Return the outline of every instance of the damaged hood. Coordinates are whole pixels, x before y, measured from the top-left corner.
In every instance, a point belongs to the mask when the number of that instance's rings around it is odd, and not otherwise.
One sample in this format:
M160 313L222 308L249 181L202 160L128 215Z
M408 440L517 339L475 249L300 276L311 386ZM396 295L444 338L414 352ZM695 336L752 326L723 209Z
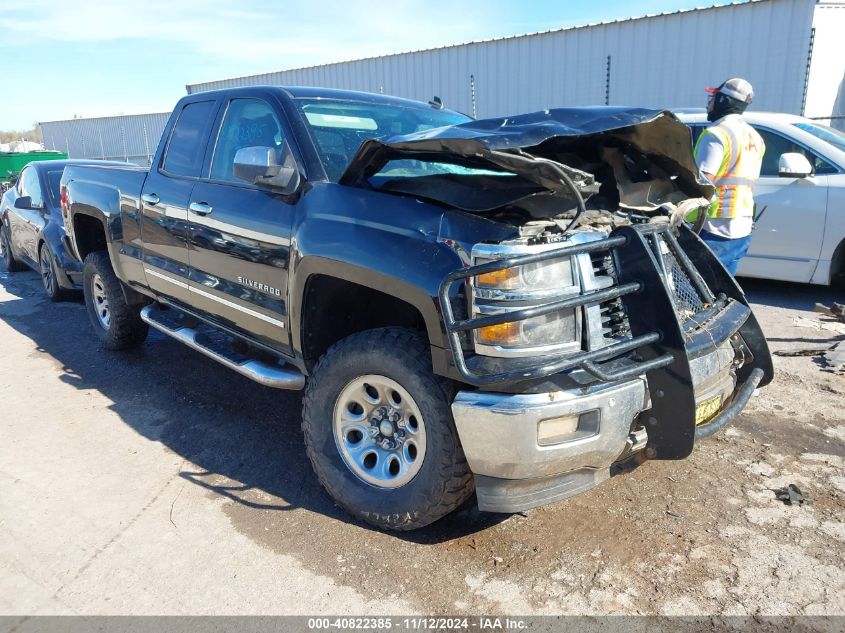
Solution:
M690 130L668 111L617 107L582 107L556 109L509 117L478 120L406 135L367 140L361 145L340 179L341 184L376 189L428 199L469 211L487 211L509 206L521 206L535 217L551 217L557 211L574 205L572 190L562 179L561 170L569 177L585 200L597 194L603 208L615 207L648 212L693 198L711 199L714 188L700 173L693 158ZM470 170L465 173L425 173L393 177L387 166L393 161L412 159L424 163L453 165Z

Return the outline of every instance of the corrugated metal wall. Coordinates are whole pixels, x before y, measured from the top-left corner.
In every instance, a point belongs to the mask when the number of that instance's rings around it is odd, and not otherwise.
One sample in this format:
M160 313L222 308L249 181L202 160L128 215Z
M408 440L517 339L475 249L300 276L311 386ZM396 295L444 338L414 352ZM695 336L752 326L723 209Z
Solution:
M654 107L704 107L704 88L736 75L745 77L755 86L755 109L801 113L815 0L758 0L753 2L721 6L409 53L190 85L188 92L256 84L307 85L385 93L425 101L438 94L449 107L482 117L489 117L561 106L609 104ZM471 98L474 83L476 99Z
M140 165L149 166L170 113L161 113L84 119L77 119L40 123L42 130L45 148L68 152L69 158L85 158L127 161Z

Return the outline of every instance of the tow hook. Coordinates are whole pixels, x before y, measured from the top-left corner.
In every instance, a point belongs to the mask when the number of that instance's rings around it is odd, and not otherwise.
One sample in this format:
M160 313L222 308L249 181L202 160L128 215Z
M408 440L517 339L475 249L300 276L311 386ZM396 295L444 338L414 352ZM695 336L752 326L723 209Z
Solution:
M648 439L646 428L640 427L631 432L628 437L626 443L626 452L630 454L643 450L646 446Z
M753 355L742 337L739 333L735 333L730 340L735 356L733 361L733 365L735 368L739 368L754 360Z

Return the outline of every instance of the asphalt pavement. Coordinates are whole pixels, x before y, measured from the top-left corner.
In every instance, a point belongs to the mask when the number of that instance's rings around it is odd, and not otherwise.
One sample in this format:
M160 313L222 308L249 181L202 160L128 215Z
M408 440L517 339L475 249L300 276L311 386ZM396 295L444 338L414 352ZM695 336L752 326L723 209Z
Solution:
M300 428L300 394L264 388L155 332L139 350L115 354L99 348L80 300L53 305L43 295L37 273L0 273L0 614L322 614L484 613L837 614L845 613L845 377L824 372L818 356L776 357L777 376L727 431L700 443L689 460L649 463L611 479L587 494L519 516L479 514L472 500L437 525L409 534L382 534L352 520L319 488L304 452ZM841 293L808 286L744 281L773 349L796 350L824 346L842 338L830 331L795 327L794 316L816 319L812 303L842 300ZM813 503L789 507L776 499L774 489L795 482Z

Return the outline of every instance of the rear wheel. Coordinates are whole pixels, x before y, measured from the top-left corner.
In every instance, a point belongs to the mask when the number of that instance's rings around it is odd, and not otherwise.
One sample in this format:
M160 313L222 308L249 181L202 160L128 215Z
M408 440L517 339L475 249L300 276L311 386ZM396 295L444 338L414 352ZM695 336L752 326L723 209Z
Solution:
M0 252L4 261L7 272L17 272L24 270L25 266L14 257L11 249L10 230L7 224L4 226L0 227Z
M51 301L56 302L64 301L69 298L70 293L59 285L56 269L55 259L47 243L41 245L39 252L39 266L43 285L46 292Z
M322 485L337 502L353 515L382 529L409 530L422 527L444 516L459 506L473 492L472 477L459 442L450 407L450 384L432 373L427 341L413 330L386 328L363 332L347 337L330 348L319 361L307 384L303 406L303 430L308 455Z
M127 304L120 282L114 272L107 252L100 251L89 254L85 259L83 279L83 286L86 308L91 322L97 335L108 350L120 350L135 347L144 342L148 333L148 326L140 317L141 306Z

